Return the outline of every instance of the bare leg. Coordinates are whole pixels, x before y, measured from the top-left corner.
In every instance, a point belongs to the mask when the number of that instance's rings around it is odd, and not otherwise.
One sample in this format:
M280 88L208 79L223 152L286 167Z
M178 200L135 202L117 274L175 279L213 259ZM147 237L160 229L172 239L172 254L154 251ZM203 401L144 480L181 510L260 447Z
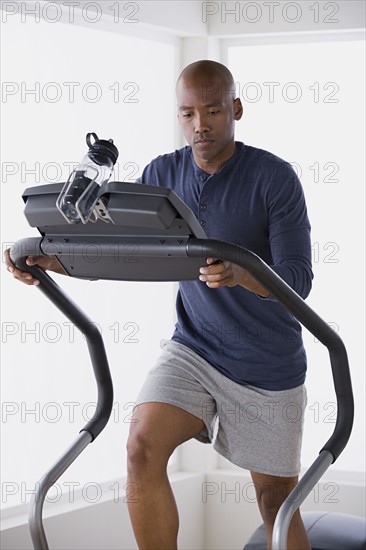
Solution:
M282 503L297 483L298 477L283 477L266 475L255 472L251 472L256 491L259 508L263 519L267 534L267 538L268 550L272 549L272 534L274 522L278 511ZM297 510L292 519L289 530L288 539L288 550L311 550L311 545L301 518L299 510Z
M176 447L182 443L198 434L204 427L203 421L187 412L175 406L162 403L146 403L138 406L134 414L134 421L131 425L129 440L127 444L128 454L128 471L127 498L130 517L138 546L140 550L175 550L177 546L177 538L179 522L178 512L168 478L166 469L169 458Z

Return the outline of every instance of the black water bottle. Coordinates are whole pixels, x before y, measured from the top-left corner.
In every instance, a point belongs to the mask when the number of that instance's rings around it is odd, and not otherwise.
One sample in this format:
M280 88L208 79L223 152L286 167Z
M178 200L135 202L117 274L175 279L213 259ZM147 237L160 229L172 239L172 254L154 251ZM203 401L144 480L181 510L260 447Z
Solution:
M114 166L118 157L118 150L114 144L112 139L106 140L99 140L98 136L94 133L88 133L86 137L86 142L89 149L79 165L74 169L61 191L56 203L57 207L61 213L69 223L87 223L91 216L98 198L99 190L101 185L109 180L113 172ZM91 143L91 137L95 139Z

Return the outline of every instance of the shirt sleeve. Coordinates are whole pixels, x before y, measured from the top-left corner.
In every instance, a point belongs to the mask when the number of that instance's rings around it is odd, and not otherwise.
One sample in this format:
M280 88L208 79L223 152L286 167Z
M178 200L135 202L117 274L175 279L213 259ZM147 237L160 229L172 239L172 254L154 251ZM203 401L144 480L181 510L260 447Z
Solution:
M274 171L272 179L268 189L267 200L269 241L273 263L269 266L297 293L304 299L309 295L312 285L313 274L312 270L311 247L310 233L311 229L308 217L305 199L301 184L295 172L290 164L284 163L280 168ZM271 295L268 299L276 300Z
M156 171L154 168L154 162L151 162L147 165L146 165L142 172L141 176L140 176L135 180L135 184L140 184L157 185L156 180Z

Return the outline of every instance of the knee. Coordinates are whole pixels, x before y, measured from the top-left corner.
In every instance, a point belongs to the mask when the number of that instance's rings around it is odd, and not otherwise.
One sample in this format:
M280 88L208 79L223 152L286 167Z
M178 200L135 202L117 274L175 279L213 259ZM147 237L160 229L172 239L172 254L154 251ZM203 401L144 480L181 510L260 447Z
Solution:
M142 474L147 474L153 470L165 469L168 461L169 457L165 457L163 451L159 447L150 434L145 432L142 430L136 430L129 435L126 446L127 450L127 462L128 472L141 475Z

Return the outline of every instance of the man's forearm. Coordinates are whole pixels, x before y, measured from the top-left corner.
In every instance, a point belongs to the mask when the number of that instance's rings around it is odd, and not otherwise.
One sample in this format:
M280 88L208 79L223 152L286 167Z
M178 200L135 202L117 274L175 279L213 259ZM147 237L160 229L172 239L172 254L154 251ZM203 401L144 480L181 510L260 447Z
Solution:
M270 292L257 281L252 276L247 273L245 273L242 280L239 284L244 288L245 288L250 291L255 293L264 298L266 298L270 296Z

